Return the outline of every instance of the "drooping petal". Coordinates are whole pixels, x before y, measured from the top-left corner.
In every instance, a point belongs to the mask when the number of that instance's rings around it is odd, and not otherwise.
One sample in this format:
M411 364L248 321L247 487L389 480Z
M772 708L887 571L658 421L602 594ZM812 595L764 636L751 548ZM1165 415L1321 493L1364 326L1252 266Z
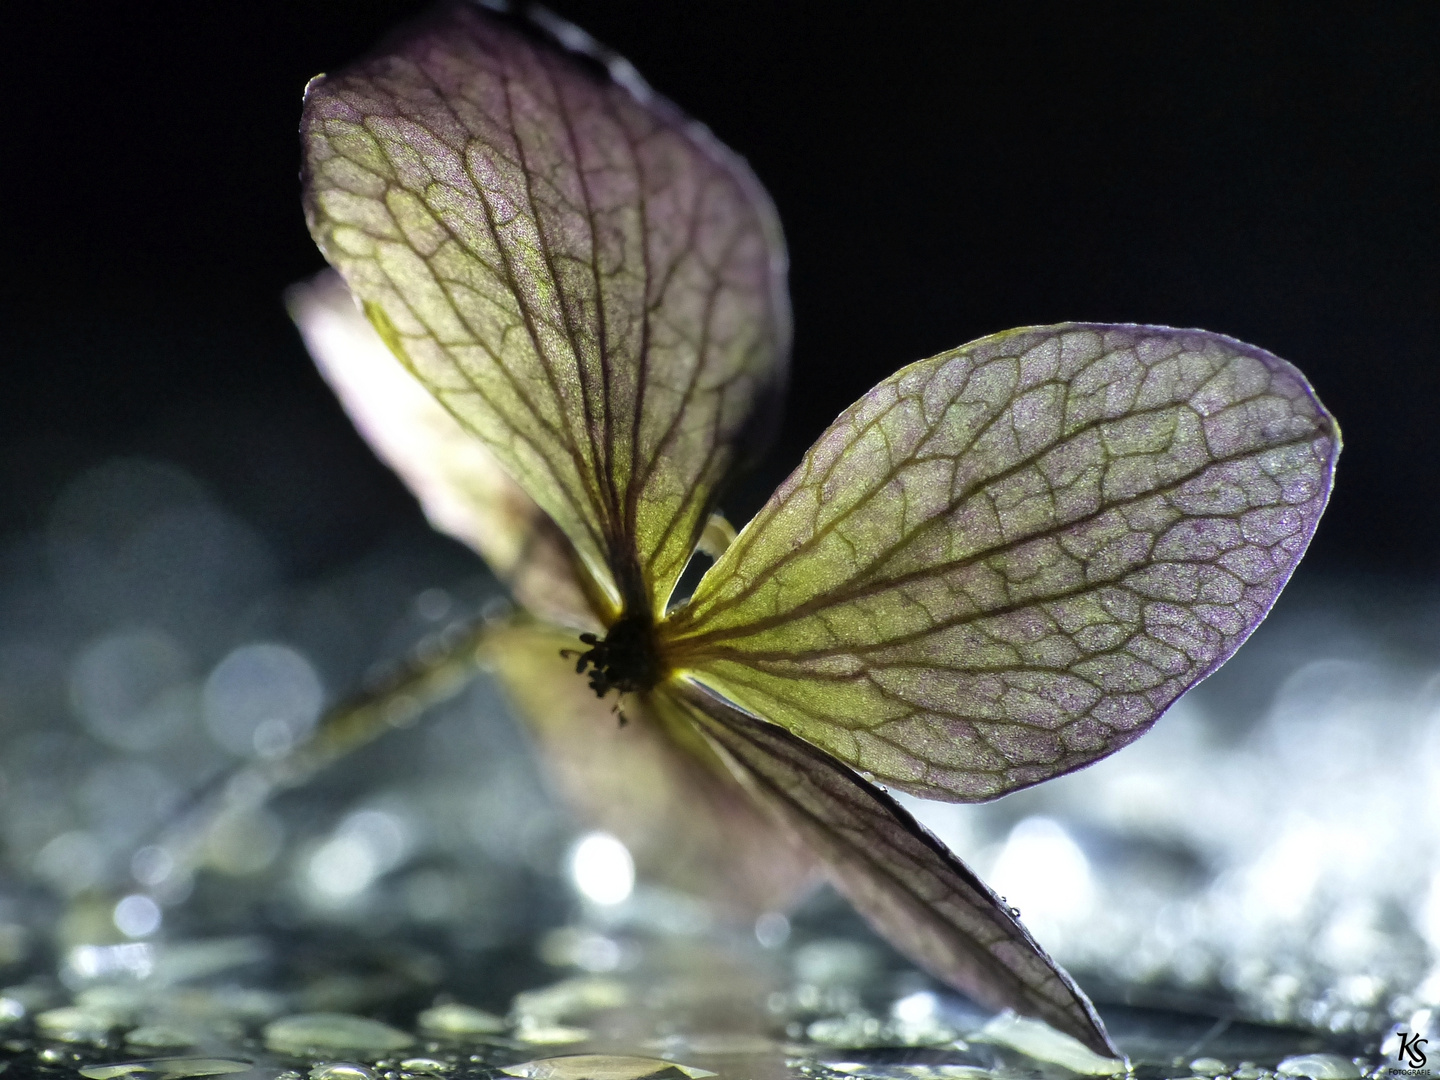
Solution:
M1215 334L1150 327L1071 324L998 334L906 368L881 383L838 419L698 585L691 602L661 628L668 662L865 773L922 797L981 801L1080 767L1138 738L1178 695L1223 663L1263 618L1309 542L1329 493L1340 435L1298 370L1264 351Z
M644 85L625 62L604 54L577 30L550 20L565 43L475 5L451 3L397 34L378 54L308 87L302 124L306 215L318 244L361 299L384 339L436 398L487 445L511 475L557 523L608 596L613 610L662 610L732 466L764 445L784 380L789 331L783 241L770 201L742 161Z
M887 795L822 752L773 725L759 721L693 683L675 682L669 686L758 800L810 847L825 863L836 886L886 939L933 975L992 1009L1011 1008L1024 1015L1039 1018L1106 1057L1119 1057L1091 1003L1070 977L1045 954L1006 906L965 865Z
M611 832L626 844L645 878L718 902L733 913L750 916L789 907L812 882L815 868L811 855L758 810L686 718L675 713L679 706L667 700L628 695L621 705L626 722L622 726L613 701L597 699L559 650L575 644L574 637L543 627L518 623L489 634L481 651L537 741L541 765L557 789L585 824Z
M363 315L338 275L328 271L311 281L291 288L287 294L290 310L319 369L374 452L401 477L420 502L432 526L476 550L527 609L553 622L593 631L601 627L587 593L595 594L595 585L585 586L584 573L569 544L542 509L506 474L493 454L401 366Z

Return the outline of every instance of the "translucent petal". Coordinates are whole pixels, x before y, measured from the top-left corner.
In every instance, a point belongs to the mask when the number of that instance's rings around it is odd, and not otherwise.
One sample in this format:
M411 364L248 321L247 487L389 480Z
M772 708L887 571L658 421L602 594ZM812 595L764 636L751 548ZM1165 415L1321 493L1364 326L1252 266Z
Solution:
M887 795L823 753L773 725L763 723L693 684L675 683L670 690L691 709L691 714L756 798L823 859L835 884L884 937L932 974L993 1010L1007 1008L1040 1019L1106 1057L1119 1057L1091 1003L1068 976L1043 952L1012 913L968 868Z
M567 540L534 501L505 473L492 453L437 402L425 388L399 364L362 314L338 275L328 271L312 281L292 287L287 296L290 310L321 372L372 449L400 476L419 500L432 526L477 550L522 604L541 617L587 631L600 628L588 594L595 595Z
M739 458L762 449L781 394L789 330L783 243L771 203L742 161L646 87L623 61L604 55L577 30L564 26L564 47L477 6L455 3L402 30L380 53L335 76L311 81L302 122L306 210L312 233L396 354L453 415L483 440L511 475L562 528L613 610L661 612L707 518L718 488Z
M907 367L877 386L834 423L700 583L691 601L661 628L667 662L867 774L923 797L981 801L1077 768L1137 739L1175 698L1222 663L1262 619L1305 549L1329 494L1339 430L1296 369L1269 353L1218 335L1153 327L1068 324L999 334Z

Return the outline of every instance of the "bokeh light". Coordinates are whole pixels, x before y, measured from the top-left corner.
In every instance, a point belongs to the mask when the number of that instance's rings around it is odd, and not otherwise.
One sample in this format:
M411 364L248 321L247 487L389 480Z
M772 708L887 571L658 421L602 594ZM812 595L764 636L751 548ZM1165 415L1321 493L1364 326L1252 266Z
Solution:
M308 736L319 716L324 696L319 679L311 664L296 651L282 644L262 642L243 645L229 653L206 678L202 698L203 716L212 735L219 744L236 755L279 758Z
M161 908L150 897L143 894L131 894L121 899L115 906L113 913L113 921L118 931L131 938L145 938L155 933L161 926L163 919Z
M592 832L581 838L572 851L569 862L571 879L575 887L585 899L600 905L616 905L628 899L634 889L635 873L633 859L625 845L615 837L603 832Z

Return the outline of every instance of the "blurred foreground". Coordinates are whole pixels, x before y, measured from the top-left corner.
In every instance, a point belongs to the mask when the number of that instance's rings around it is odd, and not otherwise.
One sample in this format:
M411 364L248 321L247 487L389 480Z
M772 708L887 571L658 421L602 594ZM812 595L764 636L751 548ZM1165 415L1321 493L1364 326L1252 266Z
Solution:
M551 800L497 692L484 675L416 721L208 837L195 870L153 841L188 794L240 763L280 758L310 732L322 710L399 656L434 648L449 626L506 605L478 561L430 534L406 535L325 581L285 582L260 535L213 500L196 479L160 461L121 460L77 478L53 507L44 531L12 538L0 551L0 1030L10 1075L177 1077L309 1070L314 1080L509 1075L560 1080L802 1075L902 1077L1059 1074L1103 1067L1014 1020L984 1016L889 953L828 891L750 926L725 925L701 901L634 882L623 846L580 828ZM1146 738L1096 767L983 807L906 803L1014 906L1037 937L1088 989L1139 1072L1151 1077L1305 1075L1322 1080L1425 1067L1400 1052L1414 1037L1431 1039L1430 1069L1440 1068L1440 599L1420 588L1307 579L1304 571L1271 618L1223 671L1181 701ZM599 1052L624 1058L547 1060L556 1055Z

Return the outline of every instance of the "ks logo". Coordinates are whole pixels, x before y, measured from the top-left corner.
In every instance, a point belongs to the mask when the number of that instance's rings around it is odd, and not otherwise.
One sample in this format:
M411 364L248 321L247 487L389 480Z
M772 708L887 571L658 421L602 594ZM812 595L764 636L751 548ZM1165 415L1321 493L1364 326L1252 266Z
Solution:
M1427 1062L1427 1056L1422 1047L1426 1045L1429 1040L1419 1037L1418 1032L1407 1034L1400 1031L1399 1036L1400 1041L1396 1056L1398 1061L1403 1065L1407 1065L1416 1070L1425 1068Z

